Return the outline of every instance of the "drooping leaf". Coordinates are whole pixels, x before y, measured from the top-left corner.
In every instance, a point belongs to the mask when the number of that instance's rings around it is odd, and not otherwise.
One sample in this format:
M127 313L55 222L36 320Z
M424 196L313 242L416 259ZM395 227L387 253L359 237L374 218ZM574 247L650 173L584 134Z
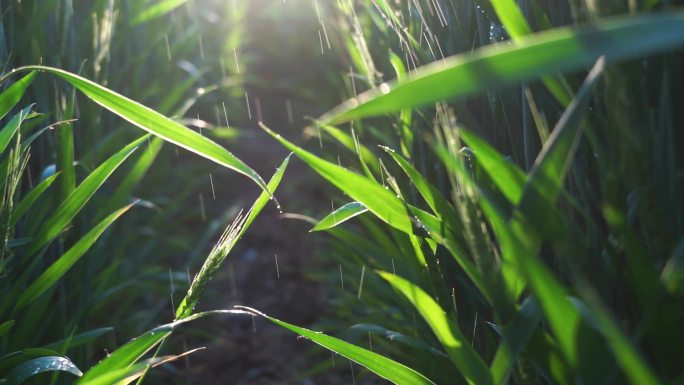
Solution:
M413 233L411 220L402 202L395 195L378 183L366 177L353 172L345 168L325 160L291 143L262 124L262 128L311 167L323 177L355 200L362 204L383 221L396 228L407 233Z
M244 314L244 311L234 310L215 310L195 314L183 319L159 326L149 331L130 341L113 352L104 359L88 370L84 374L76 383L78 385L89 384L111 384L116 382L129 373L134 364L153 348L166 338L179 326L192 321L212 315L231 314ZM117 373L116 377L110 373Z
M369 210L364 205L358 202L350 202L333 211L316 224L310 231L320 231L334 227L358 215L362 214Z
M5 378L5 384L10 385L18 385L34 375L50 371L61 371L70 373L77 376L81 376L82 373L77 366L66 357L52 356L47 356L33 359L22 363L10 371Z
M583 69L591 65L601 56L605 56L609 63L650 55L684 45L684 11L672 11L665 13L603 19L590 26L574 29L566 27L542 32L520 39L511 45L504 43L487 46L473 52L454 56L422 67L416 70L411 78L368 91L346 102L322 116L321 121L331 124L398 111L404 108L422 106L446 99L471 95L495 88L558 73Z
M435 384L421 374L397 362L376 353L322 333L299 327L277 319L268 316L253 309L240 306L236 308L244 309L258 315L262 316L272 322L299 335L307 338L319 345L355 362L363 366L379 376L399 385L416 385Z
M50 73L64 79L83 93L89 98L98 104L134 125L150 133L228 168L243 174L255 182L263 189L267 191L266 185L262 178L253 170L224 148L206 137L147 107L85 78L60 69L43 66L27 66L16 69L16 71L36 70Z

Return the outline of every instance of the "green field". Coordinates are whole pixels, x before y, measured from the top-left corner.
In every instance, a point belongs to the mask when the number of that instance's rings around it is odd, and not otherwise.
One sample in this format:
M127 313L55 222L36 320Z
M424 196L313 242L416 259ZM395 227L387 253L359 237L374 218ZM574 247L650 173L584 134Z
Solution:
M684 2L675 0L0 0L0 384L412 384L653 384L684 385L684 161Z

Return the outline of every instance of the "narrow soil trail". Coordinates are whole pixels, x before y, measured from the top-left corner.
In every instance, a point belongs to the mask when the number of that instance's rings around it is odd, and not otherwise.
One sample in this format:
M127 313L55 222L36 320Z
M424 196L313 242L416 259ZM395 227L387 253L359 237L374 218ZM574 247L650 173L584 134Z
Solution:
M212 282L200 307L204 309L226 309L238 305L248 306L297 325L311 328L325 313L325 288L312 277L325 240L323 235L308 233L312 225L304 220L285 218L274 205L269 203L236 246L218 275ZM191 356L189 365L182 370L189 383L213 385L218 384L262 385L281 384L336 384L367 383L352 378L348 361L336 357L337 370L326 370L309 378L306 374L315 366L331 358L331 354L318 348L314 344L264 320L244 316L202 321L198 326L200 333L205 330L210 339L190 337L188 346L206 346L206 349ZM293 156L276 195L284 211L309 215L325 206L329 196L323 181L298 159ZM287 155L287 151L257 127L249 136L238 141L234 153L267 179ZM251 183L241 183L233 186L216 186L217 194L226 205L248 208L259 193Z

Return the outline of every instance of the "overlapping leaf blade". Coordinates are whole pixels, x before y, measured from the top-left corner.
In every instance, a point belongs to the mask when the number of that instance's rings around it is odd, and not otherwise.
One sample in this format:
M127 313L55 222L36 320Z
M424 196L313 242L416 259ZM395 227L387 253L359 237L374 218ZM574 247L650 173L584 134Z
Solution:
M14 224L28 211L35 202L50 186L61 173L56 173L46 178L37 185L28 193L24 197L16 206L13 210L12 215L10 222Z
M333 163L327 161L293 144L263 125L261 127L274 137L284 146L294 153L322 176L351 197L365 206L379 218L394 227L407 233L413 233L413 227L406 209L400 199L382 186L372 180Z
M25 76L0 93L0 120L17 104L24 94L29 85L31 84L35 76L35 71Z
M147 139L147 135L137 139L106 160L91 173L86 178L60 205L50 217L43 222L31 244L28 253L29 255L34 253L49 242L63 230L80 211L98 189L108 178L137 148L142 143Z
M212 315L231 314L243 314L243 311L233 310L215 310L195 314L186 318L156 327L123 345L87 371L85 373L76 384L80 385L85 384L111 384L116 382L122 378L119 376L111 376L111 373L115 372L120 374L127 373L136 362L168 336L178 327L186 323ZM103 378L102 382L97 380Z
M461 333L455 321L451 320L436 301L419 287L399 276L385 272L379 272L380 276L387 281L407 298L420 314L430 327L460 372L469 384L492 384L489 370L482 359Z
M227 257L229 253L270 199L270 193L264 191L259 196L249 211L245 219L241 223L238 219L235 230L230 228L226 231L225 236L213 250L204 262L202 267L199 272L194 278L185 296L176 309L176 319L184 319L190 316L198 302L203 290L206 285L213 277L213 275ZM281 182L284 173L288 165L291 154L289 154L276 171L269 182L268 187L269 191L275 191Z
M29 106L22 110L11 119L0 131L0 155L4 152L11 140L19 129L22 123L29 113L33 106Z
M425 385L434 383L424 376L414 370L381 355L376 353L322 333L299 327L266 315L250 308L238 307L260 315L272 322L301 336L305 337L318 344L365 367L379 376L399 385Z
M228 168L243 174L255 182L263 189L268 191L265 182L258 174L227 150L221 146L200 134L161 114L141 104L80 76L60 69L43 66L28 66L17 69L17 71L35 70L47 72L60 77L68 82L86 95L90 99L134 125L150 133Z
M404 108L422 106L445 99L471 95L495 88L562 72L584 69L592 64L602 55L610 62L625 60L664 51L684 44L684 11L673 11L665 13L626 18L622 17L601 20L594 25L574 29L565 27L538 33L518 40L513 44L500 44L484 47L472 53L458 55L423 67L415 71L411 78L374 90L368 91L328 112L319 120L331 124L398 111Z
M83 256L108 227L129 209L133 205L129 205L116 211L108 216L77 241L75 245L66 252L35 280L32 283L27 289L22 292L15 306L15 311L23 308L49 289L53 285Z

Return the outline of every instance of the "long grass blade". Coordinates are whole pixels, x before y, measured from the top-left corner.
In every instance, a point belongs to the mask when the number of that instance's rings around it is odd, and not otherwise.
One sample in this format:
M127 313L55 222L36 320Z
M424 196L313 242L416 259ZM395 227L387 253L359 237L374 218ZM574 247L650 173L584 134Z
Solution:
M435 215L448 221L450 225L457 229L460 227L457 213L438 189L428 182L429 181L403 157L395 151L387 147L380 147L389 154L407 175L418 191Z
M7 113L18 103L23 96L26 90L33 80L35 76L35 71L33 71L16 82L4 91L0 93L0 119L4 118Z
M186 318L162 325L150 330L134 339L117 349L97 364L85 372L83 376L75 383L78 385L89 384L111 384L117 382L122 377L112 376L108 374L115 372L125 375L129 372L135 363L164 339L168 337L177 327L184 324L207 316L227 314L244 314L244 311L234 310L215 310L195 314Z
M379 170L379 164L376 157L374 155L364 144L355 139L350 135L336 127L331 125L316 122L319 128L327 133L352 152L356 152L358 150L361 160L368 165L374 170Z
M5 384L10 385L18 385L31 377L38 374L51 371L61 371L70 373L77 376L81 376L82 373L77 366L66 357L52 356L47 356L33 359L25 362L12 369L5 378Z
M130 123L150 133L228 168L243 174L252 180L263 189L268 191L265 182L257 173L223 147L204 136L161 114L143 105L85 78L60 69L43 66L27 66L16 69L16 71L36 70L47 72L60 77L75 87L92 100Z
M355 200L361 203L379 218L394 227L407 233L414 232L411 220L403 203L396 196L373 180L353 172L345 168L324 160L313 154L291 143L262 124L261 127L283 145L295 154L323 177Z
M22 110L11 119L0 131L0 155L4 152L7 147L12 139L19 129L22 123L29 113L33 106L29 106Z
M514 164L509 161L482 139L465 129L460 129L458 133L471 149L475 156L477 162L490 176L492 180L503 194L512 204L517 205L521 199L526 179L525 173Z
M601 303L597 295L588 290L584 290L585 303L591 311L593 318L601 333L606 339L609 345L613 351L618 362L626 374L633 384L656 385L662 383L653 371L642 359L633 345L620 329L609 313Z
M592 64L602 55L610 63L649 55L684 45L684 12L680 11L626 18L622 17L604 19L589 27L560 28L539 33L520 39L512 45L498 44L485 47L471 53L454 56L425 66L415 71L410 79L382 86L375 90L368 91L346 102L322 116L321 121L331 124L398 111L404 108L422 106L445 99L471 95L495 88L558 73L583 69Z
M147 139L148 135L144 135L123 148L96 168L60 205L50 217L43 222L30 246L28 253L30 255L34 253L44 246L60 233L71 221L85 205L99 188L109 177L138 147L142 143Z
M25 290L21 294L15 306L15 311L19 310L29 304L44 293L58 281L90 248L111 224L132 207L134 205L131 204L116 211L95 226L87 233L45 271Z
M192 281L186 295L176 309L176 319L184 319L192 314L206 286L227 257L234 246L250 226L253 221L263 209L271 197L266 191L275 191L281 182L284 173L289 163L291 153L285 159L276 171L269 182L268 189L260 194L248 213L246 218L242 219L238 218L225 232L217 244L212 250L204 262L202 267Z
M512 0L491 0L490 2L499 18L515 42L523 37L532 33L532 29L526 20L517 4ZM570 103L572 96L559 80L549 77L544 77L542 80L549 91L561 105L566 106Z
M62 177L58 183L59 191L59 202L67 198L73 191L76 185L76 174L74 164L74 142L73 125L69 123L59 125L55 129L57 132L57 141L56 145L57 153L57 170L62 172ZM68 105L65 112L65 117L69 119L73 118L75 99L75 91L73 91L69 97Z
M55 173L42 181L37 185L22 198L12 211L12 215L9 222L13 225L29 210L36 201L52 184L55 180L61 174Z
M385 272L379 272L378 274L406 297L420 314L429 326L467 382L472 385L492 384L489 370L482 359L468 342L460 331L456 322L448 318L445 312L436 301L419 287L396 275Z
M549 221L549 213L554 211L552 206L556 196L561 188L575 152L581 130L581 122L586 111L593 91L605 67L605 62L604 58L599 58L572 102L561 117L534 164L525 184L520 202L513 216L527 224L532 225L540 233L546 233L551 237L555 236L549 232L553 230L556 221ZM560 229L554 232L561 233Z
M104 212L109 212L115 207L125 204L130 197L135 187L143 178L152 166L153 163L162 147L163 142L160 138L156 137L150 139L147 146L145 146L140 155L135 161L131 169L118 186L109 200L109 209Z
M435 384L424 376L414 370L381 355L339 339L314 331L296 326L269 316L250 308L239 306L238 308L251 312L255 315L259 315L278 325L310 340L317 344L361 365L379 376L399 385L418 385Z

